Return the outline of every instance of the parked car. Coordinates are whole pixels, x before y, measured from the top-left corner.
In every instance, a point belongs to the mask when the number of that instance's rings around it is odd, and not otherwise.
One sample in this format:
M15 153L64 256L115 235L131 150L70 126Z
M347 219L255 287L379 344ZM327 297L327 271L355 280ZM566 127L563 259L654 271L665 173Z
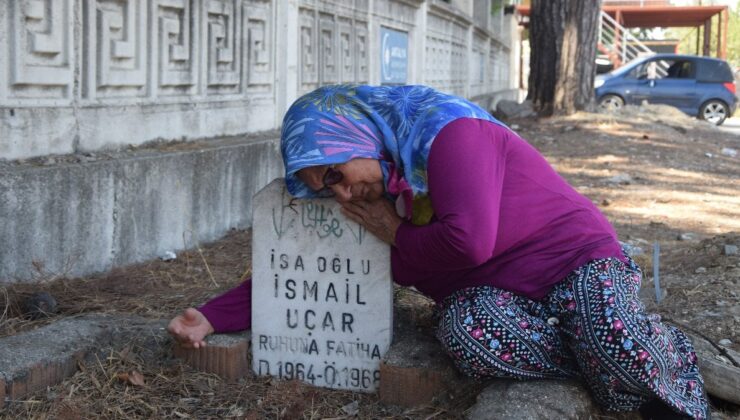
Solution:
M671 105L692 116L696 116L716 125L720 125L735 112L739 102L736 85L732 70L726 61L708 57L672 54L659 54L638 58L611 72L596 76L595 88L597 101L600 107L607 110L619 109L626 104L641 104L644 100L650 103Z

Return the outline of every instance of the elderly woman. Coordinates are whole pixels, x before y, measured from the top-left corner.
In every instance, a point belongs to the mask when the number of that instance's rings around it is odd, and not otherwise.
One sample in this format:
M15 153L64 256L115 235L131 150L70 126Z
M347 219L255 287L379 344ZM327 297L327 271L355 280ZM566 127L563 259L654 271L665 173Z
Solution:
M593 204L570 187L528 143L476 105L422 86L382 87L358 86L333 86L320 88L296 101L285 116L282 134L282 148L288 190L296 197L332 196L343 205L343 213L392 246L392 269L395 282L414 287L437 301L440 319L436 335L461 372L473 377L546 378L580 377L603 408L620 411L633 410L650 401L692 418L707 418L708 406L692 345L681 331L659 322L658 316L646 314L637 294L641 279L640 269L622 251L613 228ZM197 309L190 308L171 322L169 331L185 345L200 347L206 334L250 328L250 281Z

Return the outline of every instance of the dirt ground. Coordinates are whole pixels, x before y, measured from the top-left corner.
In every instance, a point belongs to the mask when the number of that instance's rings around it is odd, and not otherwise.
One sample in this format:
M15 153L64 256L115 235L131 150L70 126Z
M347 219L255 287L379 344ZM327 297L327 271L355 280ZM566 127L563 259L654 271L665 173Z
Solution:
M650 310L660 313L667 321L705 336L740 351L740 254L732 255L732 246L740 246L740 156L732 156L732 150L740 150L740 139L665 107L629 108L619 115L580 113L573 116L525 121L509 121L510 125L544 154L553 166L579 191L594 201L615 227L621 240L631 245L644 272L642 298ZM474 400L470 398L409 410L381 406L375 396L310 388L301 384L249 377L237 384L229 384L212 375L198 373L170 359L152 360L139 356L135 347L84 367L76 375L42 395L15 402L0 414L1 418L120 418L124 417L197 418L345 418L356 415L362 418L459 418ZM219 241L180 253L173 261L155 260L84 278L68 279L61 273L47 273L38 265L40 284L0 286L0 337L13 334L84 312L110 312L133 313L154 318L167 318L187 306L196 305L236 284L250 275L251 240L249 231L232 231ZM58 300L58 312L50 317L31 321L24 313L23 302L30 294L46 290ZM656 302L653 281L653 245L660 243L660 283L666 294L660 304ZM144 387L118 380L118 373L134 371L143 373ZM724 407L729 417L738 415L737 407Z

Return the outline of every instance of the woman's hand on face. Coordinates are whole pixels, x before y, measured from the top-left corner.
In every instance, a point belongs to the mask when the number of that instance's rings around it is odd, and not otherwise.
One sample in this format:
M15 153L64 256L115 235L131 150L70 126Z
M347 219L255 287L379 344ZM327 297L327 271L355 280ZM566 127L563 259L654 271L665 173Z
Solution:
M395 235L403 220L398 216L392 203L385 199L379 199L371 201L354 201L341 203L342 207L342 211L344 215L363 226L371 233L383 241L395 246Z

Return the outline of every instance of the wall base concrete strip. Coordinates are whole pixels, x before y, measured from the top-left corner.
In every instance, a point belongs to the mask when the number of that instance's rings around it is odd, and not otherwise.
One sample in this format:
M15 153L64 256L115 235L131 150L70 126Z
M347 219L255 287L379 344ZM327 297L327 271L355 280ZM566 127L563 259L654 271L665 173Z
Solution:
M15 401L60 382L77 371L79 361L83 361L108 347L122 346L133 338L155 334L163 337L165 321L151 320L135 317L112 316L99 314L89 314L74 318L67 318L31 331L0 339L0 393L1 401Z
M247 331L237 334L218 334L210 336L206 339L207 347L196 349L184 348L175 342L173 352L175 357L183 359L185 363L197 370L215 374L229 381L236 381L246 376L250 370L250 353L251 331Z
M251 195L283 173L276 132L265 136L243 136L170 146L164 146L106 155L97 155L88 162L71 162L69 157L57 157L49 166L38 166L38 161L19 164L0 162L0 244L0 282L29 281L51 275L80 276L157 257L167 251L176 251L219 238L232 228L246 228L251 224Z

